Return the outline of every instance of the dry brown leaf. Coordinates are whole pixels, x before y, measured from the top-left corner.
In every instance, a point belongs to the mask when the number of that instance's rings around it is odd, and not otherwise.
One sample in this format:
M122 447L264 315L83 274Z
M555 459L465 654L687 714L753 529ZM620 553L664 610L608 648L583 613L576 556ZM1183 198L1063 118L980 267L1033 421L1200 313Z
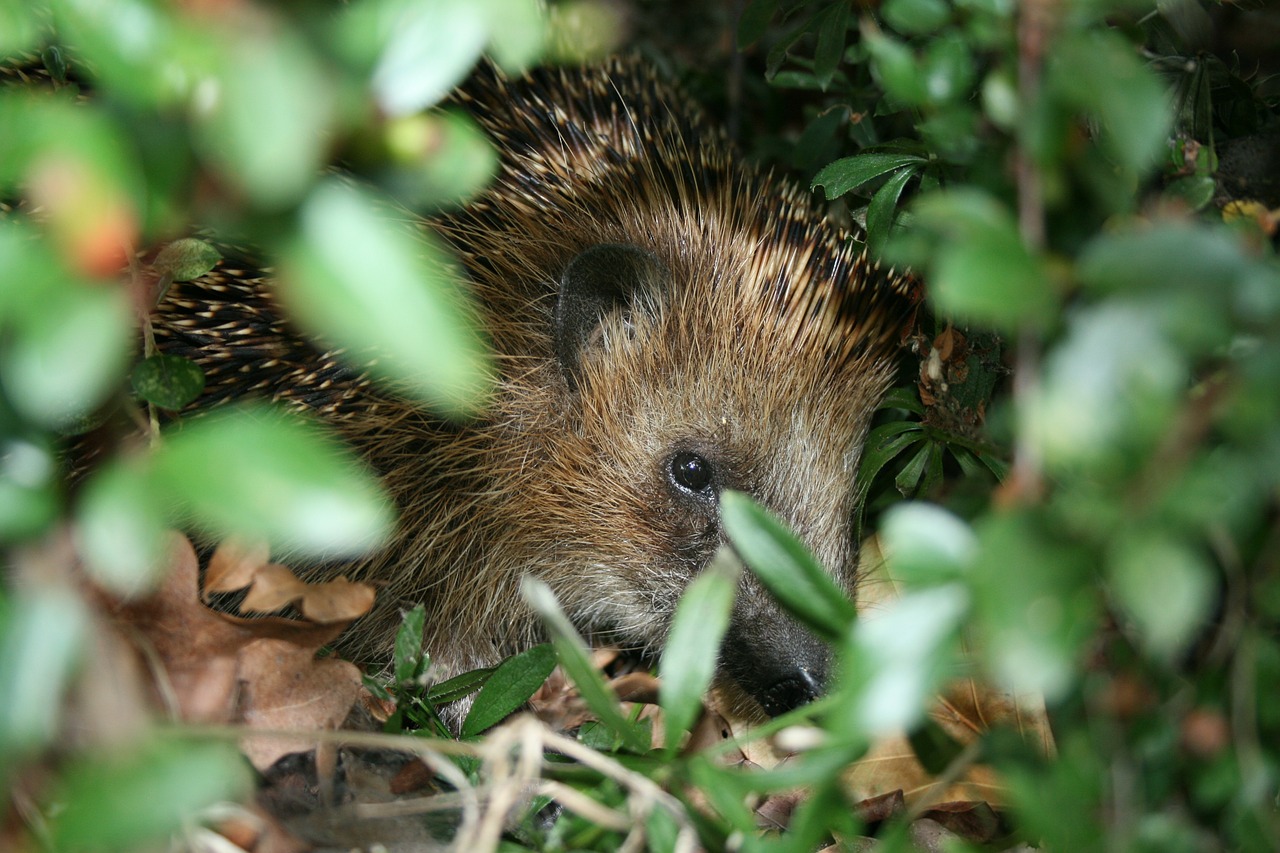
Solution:
M242 723L261 729L312 731L336 729L346 718L361 691L360 671L350 663L330 658L316 659L316 652L345 628L347 621L323 625L277 617L247 618L216 612L200 602L197 593L198 564L194 550L187 538L174 534L174 561L163 585L148 598L115 604L116 617L131 627L152 649L183 720L207 723ZM288 752L311 748L315 738L247 738L243 750L261 770ZM252 580L256 587L265 577L286 586L289 582L269 565L256 567Z
M239 608L241 613L274 613L302 598L306 593L308 584L295 576L291 570L280 564L268 563L257 568L253 575L250 588Z
M212 555L204 577L203 600L208 601L211 594L233 592L243 589L252 583L255 575L269 560L269 548L265 542L247 543L234 537L220 543Z
M348 662L332 658L315 659L315 649L276 639L260 639L248 644L240 655L239 676L242 682L241 718L249 728L308 731L336 730L347 717L361 690L362 682L359 669ZM283 755L315 748L315 740L303 736L296 738L266 737L247 737L242 740L242 751L260 771L270 766Z
M328 582L309 585L301 600L301 611L306 618L317 623L349 622L368 613L374 603L376 594L374 588L366 584L349 581L343 576Z
M115 603L115 615L141 635L157 657L181 718L190 722L225 723L233 719L236 700L236 657L243 646L255 637L248 627L227 620L198 601L198 560L188 539L173 533L171 565L160 588L145 598Z

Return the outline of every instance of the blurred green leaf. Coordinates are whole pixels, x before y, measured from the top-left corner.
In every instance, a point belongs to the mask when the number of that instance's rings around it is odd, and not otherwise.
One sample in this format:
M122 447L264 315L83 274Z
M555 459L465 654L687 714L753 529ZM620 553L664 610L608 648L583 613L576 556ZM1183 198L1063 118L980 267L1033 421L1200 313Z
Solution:
M462 725L461 734L464 738L474 736L492 727L520 708L547 679L556 666L556 654L551 645L541 644L504 660L484 683Z
M0 339L0 382L16 409L31 419L50 428L65 429L79 422L102 403L125 372L129 353L131 316L123 290L112 287L83 285L70 280L40 288L30 281L19 282L18 287L28 286L29 297L5 341ZM35 247L28 245L22 251L34 251ZM0 270L7 264L0 258Z
M863 36L872 59L872 68L887 95L904 106L920 106L928 101L928 89L924 73L916 56L910 47L896 39L876 31L863 30Z
M943 104L970 96L976 72L974 59L966 42L957 36L935 38L926 48L921 59L921 66L924 76L924 83L929 101L935 104Z
M1110 590L1123 610L1134 622L1139 632L1140 642L1154 659L1168 662L1185 651L1197 631L1206 627L1217 598L1213 573L1203 558L1185 544L1164 533L1147 531L1134 531L1120 538L1108 560Z
M200 396L205 386L204 373L197 364L183 357L160 354L152 356L141 362L131 372L131 385L140 398L161 408L172 411L180 410Z
M883 550L892 570L893 577L910 586L925 586L962 579L971 568L978 553L978 541L970 526L951 512L939 506L921 502L901 502L887 510L881 520L880 533Z
M275 32L247 30L233 38L215 38L212 44L218 48L215 97L210 109L203 114L196 141L204 157L259 206L277 210L296 202L315 180L325 158L327 139L333 122L335 106L330 79L304 40L288 29Z
M202 34L180 27L168 5L147 0L113 0L109 4L91 0L47 0L60 39L82 56L104 89L113 95L140 105L154 106L173 103L189 92L189 88L205 69L198 64L207 55L200 48Z
M927 703L943 680L950 675L961 624L969 611L970 593L960 584L948 584L908 593L858 620L844 663L841 710L833 725L846 734L876 737L910 729L923 719Z
M0 694L7 698L0 705L0 768L16 765L16 758L50 744L57 734L62 717L63 698L87 637L89 616L81 599L69 590L51 586L18 591L9 599L0 593ZM0 769L0 778L8 776Z
M1112 31L1089 30L1070 33L1055 43L1048 67L1048 84L1077 109L1098 118L1103 131L1100 141L1106 151L1130 174L1142 174L1155 162L1165 146L1171 125L1171 111L1168 95L1158 79L1143 64L1135 47Z
M498 154L488 137L470 116L455 110L444 110L431 113L401 117L386 126L386 142L395 170L390 179L397 196L416 209L432 210L457 204L476 194L491 181L498 169Z
M834 199L876 178L904 167L923 165L928 161L919 155L896 153L866 153L838 160L821 169L811 183L811 188L823 187L827 199Z
M532 64L542 54L547 38L547 23L544 8L538 0L486 0L491 28L491 35L488 55L508 73L515 74Z
M96 582L122 596L136 595L153 587L167 563L169 525L176 521L173 507L168 506L166 497L157 487L147 460L122 458L113 460L93 473L83 488L76 506L76 527L77 543L89 572Z
M1096 580L1084 550L1050 534L1041 518L1026 511L987 515L974 524L981 548L972 571L976 634L980 659L999 685L1014 694L1041 693L1051 703L1064 696L1077 677L1079 661L1087 641L1099 626L1100 613Z
M161 842L210 805L246 795L252 789L252 772L233 744L157 740L118 756L83 759L68 769L57 798L60 806L50 828L54 851L136 851Z
M373 37L377 52L371 79L373 94L382 110L392 116L408 115L434 105L462 80L479 59L490 34L488 7L493 4L484 2L454 3L447 0L366 0L350 9L351 21L342 29L358 39ZM515 49L516 43L508 39L503 43Z
M713 679L721 642L727 629L742 566L729 550L722 548L708 567L689 584L679 602L659 664L660 700L664 715L664 728L668 750L676 749L684 732L692 727L703 705L703 698Z
M1056 312L1056 297L1043 261L1025 248L1011 214L994 199L976 190L941 191L921 198L913 205L918 227L941 233L946 238L935 254L929 288L939 310L960 318L1007 330L1017 330L1028 324L1043 328Z
M375 200L353 188L334 181L317 187L302 209L301 240L290 248L281 269L280 294L297 319L318 336L344 344L358 362L376 360L371 368L403 390L454 415L468 414L478 408L490 385L490 367L475 315L465 307L443 251L423 235L409 234L404 226L378 210Z
M37 44L39 36L39 21L34 9L28 0L0 0L0 57L17 55L31 49Z
M1237 236L1224 229L1198 226L1187 223L1162 223L1154 227L1118 233L1104 233L1095 237L1082 251L1077 270L1079 279L1088 286L1112 292L1134 289L1147 289L1165 292L1178 289L1218 292L1233 285L1250 270L1252 263L1241 249Z
M544 583L526 575L521 581L521 592L526 601L542 619L551 635L560 663L578 688L583 700L604 725L632 751L639 753L648 752L650 744L622 714L616 697L592 662L586 644L565 615L550 588Z
M1159 314L1141 302L1114 299L1077 312L1069 318L1067 336L1046 358L1042 380L1024 401L1019 413L1021 432L1051 468L1097 465L1118 460L1129 453L1127 438L1144 433L1153 437L1163 431L1187 372L1183 356L1163 335Z
M364 552L380 544L389 535L393 513L373 474L319 427L296 416L286 416L259 403L225 408L170 430L154 461L157 484L195 514L197 522L220 535L265 540L280 549L333 557Z
M0 544L9 544L40 534L56 519L61 508L58 464L48 443L35 436L13 435L5 437L0 429Z
M950 20L951 10L945 0L886 0L881 10L881 14L887 24L898 32L905 35L925 35L935 32Z
M849 599L791 531L744 493L727 490L720 495L721 518L725 529L735 549L767 589L787 610L823 636L834 638L843 636L855 618L856 612Z

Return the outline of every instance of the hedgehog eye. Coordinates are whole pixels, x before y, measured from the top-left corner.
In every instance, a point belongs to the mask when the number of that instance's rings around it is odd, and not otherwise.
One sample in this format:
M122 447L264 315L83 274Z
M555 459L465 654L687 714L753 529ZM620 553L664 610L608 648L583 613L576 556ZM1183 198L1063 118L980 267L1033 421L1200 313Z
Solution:
M710 462L700 455L690 452L681 452L672 457L670 464L670 471L673 482L682 489L696 493L706 493L711 485L713 477L713 470Z

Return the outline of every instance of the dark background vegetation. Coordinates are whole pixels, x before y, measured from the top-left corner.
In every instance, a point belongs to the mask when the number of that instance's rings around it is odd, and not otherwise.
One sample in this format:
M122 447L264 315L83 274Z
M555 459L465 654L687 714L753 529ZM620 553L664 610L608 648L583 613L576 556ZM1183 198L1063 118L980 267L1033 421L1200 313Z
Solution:
M230 417L203 431L104 449L102 466L72 499L57 447L117 411L153 431L157 409L181 407L184 383L129 375L140 345L133 316L154 297L155 279L200 275L214 263L198 242L143 273L134 255L197 231L253 242L301 282L296 303L325 305L316 330L354 346L385 346L392 378L442 377L413 389L429 406L465 413L484 383L483 355L470 336L416 332L454 326L447 279L381 211L393 204L426 213L464 198L485 182L494 162L470 124L457 115L425 114L485 51L510 69L537 60L572 61L628 44L707 103L748 155L811 183L886 262L915 270L927 285L929 310L907 343L903 373L869 440L862 469L867 530L877 531L902 594L884 615L897 643L801 594L792 606L838 645L845 672L832 697L790 720L814 727L817 745L784 771L744 773L670 751L644 755L631 721L598 708L615 735L590 742L707 810L692 824L704 847L804 850L864 831L837 780L886 724L910 729L924 761L943 775L978 760L1000 773L1002 829L992 849L1204 851L1280 849L1280 277L1275 251L1280 199L1280 15L1262 2L1049 0L754 0L744 3L553 3L547 28L534 2L166 3L0 2L0 377L0 535L7 577L0 595L0 781L10 793L3 836L32 849L137 849L212 802L243 793L243 770L217 737L175 746L172 730L130 735L122 752L73 736L60 710L80 680L89 605L50 556L69 535L95 583L123 592L153 584L161 531L178 517L316 550L362 547L386 532L376 485L331 453L314 424ZM994 726L967 752L939 743L924 711L931 694L953 677L977 678L1013 696L1043 696L1057 749L1047 756L1007 723ZM505 843L511 849L613 849L625 834L568 816L551 830L529 817ZM278 494L334 496L343 521L321 542L277 506L254 501L266 484ZM758 834L746 797L801 786L810 792L785 834ZM754 571L752 538L787 542L745 506L727 525ZM571 783L611 807L636 795L614 778L582 772ZM703 676L670 671L666 710L684 721ZM676 849L681 824L657 808L646 829L655 849ZM906 829L891 821L877 828L884 849L905 849ZM713 574L695 594L714 613L725 580ZM572 636L559 633L560 659L581 679ZM885 676L911 686L886 705ZM359 179L335 181L334 165Z

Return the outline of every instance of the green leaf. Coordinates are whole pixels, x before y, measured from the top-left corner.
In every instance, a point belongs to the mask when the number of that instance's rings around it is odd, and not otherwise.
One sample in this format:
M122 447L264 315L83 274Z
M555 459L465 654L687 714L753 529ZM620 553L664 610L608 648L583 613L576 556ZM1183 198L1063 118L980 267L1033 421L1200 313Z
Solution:
M887 94L903 106L920 106L928 101L928 93L924 73L917 58L911 48L896 39L877 31L863 30L863 36L872 60L872 69Z
M728 490L720 495L722 523L735 549L768 590L791 613L823 636L834 639L843 636L855 619L856 611L846 595L789 529L744 493Z
M903 466L895 478L895 488L905 497L913 497L919 489L921 479L924 475L930 451L933 443L926 440Z
M57 519L61 508L60 496L63 490L58 463L49 441L41 437L26 435L13 435L0 438L0 544L14 543L41 534Z
M971 573L975 610L973 624L979 657L1000 687L1015 693L1042 693L1050 703L1065 695L1075 680L1086 644L1099 626L1098 588L1091 558L1078 543L1062 540L1042 518L1029 512L1006 512L986 516L973 525L979 541L979 553Z
M24 0L0 0L0 57L17 55L29 50L37 45L39 37L39 24L32 5Z
M886 24L903 35L926 35L937 31L950 20L951 12L949 5L943 0L886 0L880 12Z
M421 604L404 613L395 638L393 655L394 673L396 681L402 684L413 681L421 674L424 668L423 640L425 624L425 607Z
M1084 249L1078 263L1078 277L1083 283L1099 290L1115 292L1130 289L1147 289L1158 293L1178 289L1195 291L1218 292L1234 285L1249 272L1251 264L1238 242L1238 236L1224 229L1176 223L1164 223L1156 226L1127 232L1098 234Z
M61 806L49 827L55 851L125 851L149 848L197 817L198 812L218 802L237 800L252 789L252 772L233 744L190 742L166 740L132 748L118 756L84 760L68 768L57 799Z
M532 64L543 52L547 37L547 22L544 8L538 0L488 0L488 15L491 34L488 53L496 63L508 73L515 74Z
M393 116L407 115L434 105L462 81L480 57L489 36L489 24L483 3L455 3L442 0L426 0L426 2L384 4L389 12L381 17L383 48L374 68L371 83L374 94L382 110Z
M880 523L882 549L895 577L908 586L927 586L959 580L970 570L978 552L978 541L972 529L960 518L942 507L922 502L900 502L886 511Z
M936 252L929 289L941 312L1014 332L1028 324L1043 328L1057 311L1057 300L1043 259L1029 252L1022 241L1013 218L1001 204L978 190L939 192L920 199L914 207L920 227L942 233L947 239Z
M1126 533L1116 542L1107 562L1111 594L1137 627L1140 643L1152 658L1170 664L1184 652L1199 630L1207 626L1218 596L1213 571L1198 550L1164 532L1139 531Z
M463 698L481 689L494 672L495 668L490 667L473 670L466 672L440 683L433 685L428 695L428 700L435 705L443 705Z
M121 458L112 461L92 474L81 493L76 506L76 532L79 549L90 573L96 582L122 596L134 595L154 587L168 561L168 531L174 513L156 484L147 459Z
M196 142L201 153L256 204L269 209L278 209L298 200L319 174L329 142L334 102L331 87L316 57L300 37L289 31L269 35L270 31L248 28L238 38L214 41L220 52L217 71L219 98L200 126Z
M926 158L914 154L892 153L867 153L838 160L821 169L811 182L811 188L823 187L827 199L834 199L878 177L906 166L917 166L927 163Z
M38 301L28 302L6 340L0 340L0 381L15 408L32 420L54 429L65 429L91 414L105 399L125 372L130 344L130 315L124 292L117 288L74 284L70 281L42 289Z
M896 172L875 192L867 208L866 218L867 236L867 247L871 257L879 257L889 236L898 202L906 185L916 173L916 169L907 167Z
M334 181L320 186L303 205L300 240L291 247L281 268L280 294L295 318L318 336L346 345L359 362L377 358L371 368L398 388L455 415L469 414L479 407L491 384L490 365L475 314L464 303L444 252L424 235L412 235L378 208L374 199L351 187Z
M139 363L131 373L131 384L136 394L144 400L166 410L178 411L199 397L205 387L205 378L202 369L189 359L177 356L157 354Z
M1102 131L1100 141L1104 149L1130 174L1141 174L1154 164L1164 149L1172 119L1168 93L1154 73L1144 66L1137 48L1114 32L1092 30L1071 34L1059 40L1051 53L1047 73L1048 85L1074 107L1098 118Z
M813 72L824 91L833 78L844 51L850 15L850 5L841 1L833 4L819 18L817 24L817 36Z
M225 408L171 430L154 459L156 483L180 504L194 512L198 523L219 535L268 540L276 549L332 557L362 553L384 541L391 529L392 510L372 472L314 424L295 416L284 415L259 403Z
M81 598L68 589L41 585L14 594L11 598L0 597L0 694L7 698L0 705L0 766L12 767L15 757L37 750L50 743L58 733L64 696L87 637L90 617Z
M195 238L183 238L168 244L157 255L153 263L154 268L162 275L168 275L173 282L184 282L196 279L213 269L222 256L218 249L206 241Z
M911 729L924 719L926 707L941 683L952 674L952 663L957 652L960 628L970 609L970 595L961 584L949 584L907 593L877 609L874 615L860 619L851 635L841 690L845 696L833 724L848 737L882 736Z
M1212 200L1216 191L1216 183L1213 177L1206 174L1200 175L1189 175L1174 181L1167 186L1164 192L1165 197L1181 200L1191 211L1198 211L1204 209Z
M617 699L592 662L585 643L559 606L554 594L546 584L526 575L521 582L521 594L547 626L561 664L569 676L577 686L582 697L594 714L631 750L638 753L648 752L650 744L622 714Z
M921 60L921 67L924 73L924 81L929 101L933 104L938 105L965 98L970 94L976 73L974 60L967 42L956 36L938 38L931 42L925 50Z
M660 700L664 715L664 725L668 751L678 747L682 735L692 727L703 704L703 698L713 679L721 642L727 629L742 566L731 552L723 547L704 571L689 584L678 604L669 635L659 663Z
M556 666L556 654L551 645L540 644L503 661L486 681L462 725L461 736L465 738L476 735L492 727L520 708L547 679Z
M756 43L765 33L777 9L777 0L749 0L739 19L737 34L737 44L740 49L744 49Z

